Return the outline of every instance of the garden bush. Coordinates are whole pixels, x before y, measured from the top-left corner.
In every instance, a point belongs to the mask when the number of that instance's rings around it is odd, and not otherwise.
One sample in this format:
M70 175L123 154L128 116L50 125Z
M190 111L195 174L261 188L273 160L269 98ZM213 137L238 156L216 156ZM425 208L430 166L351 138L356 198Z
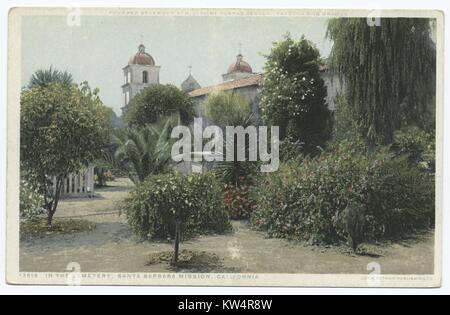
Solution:
M434 135L423 130L417 127L408 127L397 131L394 136L394 141L389 150L396 156L406 156L411 163L418 163L422 162L434 164L435 158L435 139Z
M345 208L351 201L365 206L365 239L395 238L422 228L430 227L434 219L434 178L408 162L405 158L391 159L385 150L369 156L365 155L359 146L352 145L348 142L344 141L318 157L305 159L301 161L292 161L282 165L277 173L262 176L252 192L254 207L251 220L255 227L267 231L270 236L302 240L315 244L320 243L336 243L346 240L348 236L345 225Z
M140 183L125 202L125 209L128 221L135 234L142 240L174 238L175 234L175 213L181 210L188 215L184 219L182 235L184 239L200 234L213 233L220 233L229 231L231 227L226 207L224 202L222 185L212 173L184 176L178 173L173 172L167 174L150 176L144 181Z
M304 155L303 146L304 148L304 143L298 140L293 140L292 138L288 137L286 138L280 142L280 160L283 162L287 162L292 160L301 159Z
M29 181L25 180L21 180L20 187L20 207L19 205L20 212L20 217L22 221L34 221L36 220L46 213L44 206L44 198L39 192Z
M244 184L240 185L242 186L237 187L233 185L225 185L225 193L224 200L230 216L232 220L238 220L249 219L253 208L249 195L250 193L251 186Z

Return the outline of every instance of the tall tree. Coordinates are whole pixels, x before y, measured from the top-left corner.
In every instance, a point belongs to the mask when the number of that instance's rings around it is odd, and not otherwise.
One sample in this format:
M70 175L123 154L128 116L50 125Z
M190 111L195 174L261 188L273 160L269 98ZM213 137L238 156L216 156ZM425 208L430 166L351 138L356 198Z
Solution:
M436 91L436 47L430 36L430 19L388 18L381 19L381 26L370 26L364 18L340 18L329 20L327 36L334 42L331 57L332 68L345 80L345 86L347 102L359 127L359 131L371 148L379 141L383 143L392 143L394 131L405 125L414 124L424 127L433 126L434 106Z
M67 86L60 83L54 83L47 86L23 91L21 97L21 128L20 141L21 161L25 169L32 174L35 179L40 191L44 197L44 205L48 215L48 224L51 229L53 217L56 212L60 197L64 179L71 173L77 171L95 160L99 155L102 149L110 139L110 123L107 109L101 102L96 91L92 92L86 83L80 89L76 86ZM51 180L54 176L56 181Z
M311 42L302 37L300 41L294 41L288 33L283 41L276 43L267 57L260 106L263 118L267 124L280 126L280 137L303 142L305 151L309 153L315 151L317 147L322 145L331 137L332 125L331 113L326 103L327 90L320 75L321 58L319 52Z
M71 74L66 71L62 72L51 67L49 69L41 70L36 71L32 76L28 85L29 90L30 89L38 87L46 87L52 83L59 83L66 86L69 86L73 84L73 78Z

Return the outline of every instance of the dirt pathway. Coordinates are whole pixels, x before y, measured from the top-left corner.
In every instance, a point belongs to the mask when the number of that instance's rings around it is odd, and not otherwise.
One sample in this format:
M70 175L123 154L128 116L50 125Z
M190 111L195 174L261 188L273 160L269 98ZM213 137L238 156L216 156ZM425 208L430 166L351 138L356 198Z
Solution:
M223 261L223 266L210 270L216 272L273 273L315 273L319 274L342 273L367 274L367 265L372 262L380 263L383 274L431 274L433 270L433 258L434 238L431 232L425 235L418 241L410 241L398 244L379 246L366 246L367 251L377 255L367 256L354 256L344 253L342 248L321 248L307 247L284 240L266 238L264 234L251 230L245 222L235 221L233 225L233 232L225 235L213 235L200 237L182 244L182 249L204 251L217 254ZM156 242L136 243L124 217L119 215L120 203L131 188L131 183L123 180L115 183L116 187L104 189L99 192L99 198L93 199L67 200L62 202L58 217L80 217L98 223L95 231L70 235L57 235L31 241L21 242L20 264L21 271L46 272L63 272L68 264L72 262L79 263L83 272L167 272L171 270L164 264L145 266L148 254L161 251L170 251L173 244L166 242Z

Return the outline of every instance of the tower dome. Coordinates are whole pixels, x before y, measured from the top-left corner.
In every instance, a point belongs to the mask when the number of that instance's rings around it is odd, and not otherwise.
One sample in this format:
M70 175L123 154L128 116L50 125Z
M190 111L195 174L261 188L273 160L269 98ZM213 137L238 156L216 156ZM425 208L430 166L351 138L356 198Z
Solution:
M226 73L222 75L223 79L224 82L229 81L237 80L247 78L252 76L255 75L251 67L247 62L243 60L243 56L240 52L236 58L235 62L229 66L227 73Z
M238 72L253 73L253 71L251 67L248 63L243 60L243 56L242 54L238 54L236 60L236 62L230 65L227 73L229 74Z
M131 65L146 65L155 66L155 62L152 56L149 54L145 52L145 45L141 44L138 49L137 53L131 57L128 64Z

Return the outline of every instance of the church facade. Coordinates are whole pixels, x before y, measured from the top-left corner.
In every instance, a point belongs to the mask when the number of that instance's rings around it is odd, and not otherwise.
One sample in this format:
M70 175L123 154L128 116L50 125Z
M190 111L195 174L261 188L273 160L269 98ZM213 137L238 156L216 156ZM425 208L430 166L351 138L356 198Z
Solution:
M240 94L248 101L257 117L259 105L260 89L263 78L262 73L254 73L252 68L244 59L243 55L239 53L234 61L228 68L227 72L222 75L222 83L205 87L201 87L190 71L186 80L181 83L180 88L191 96L194 100L196 107L197 114L203 117L203 103L210 94L219 91L226 91ZM127 66L123 68L124 76L124 85L122 86L124 106L122 110L125 113L131 99L144 89L152 85L159 84L159 72L161 67L156 65L155 61L152 56L145 51L145 46L141 44L138 49L138 52L130 58ZM321 67L321 76L324 80L328 91L327 102L330 109L334 110L337 96L343 88L341 81L330 72L327 66Z

